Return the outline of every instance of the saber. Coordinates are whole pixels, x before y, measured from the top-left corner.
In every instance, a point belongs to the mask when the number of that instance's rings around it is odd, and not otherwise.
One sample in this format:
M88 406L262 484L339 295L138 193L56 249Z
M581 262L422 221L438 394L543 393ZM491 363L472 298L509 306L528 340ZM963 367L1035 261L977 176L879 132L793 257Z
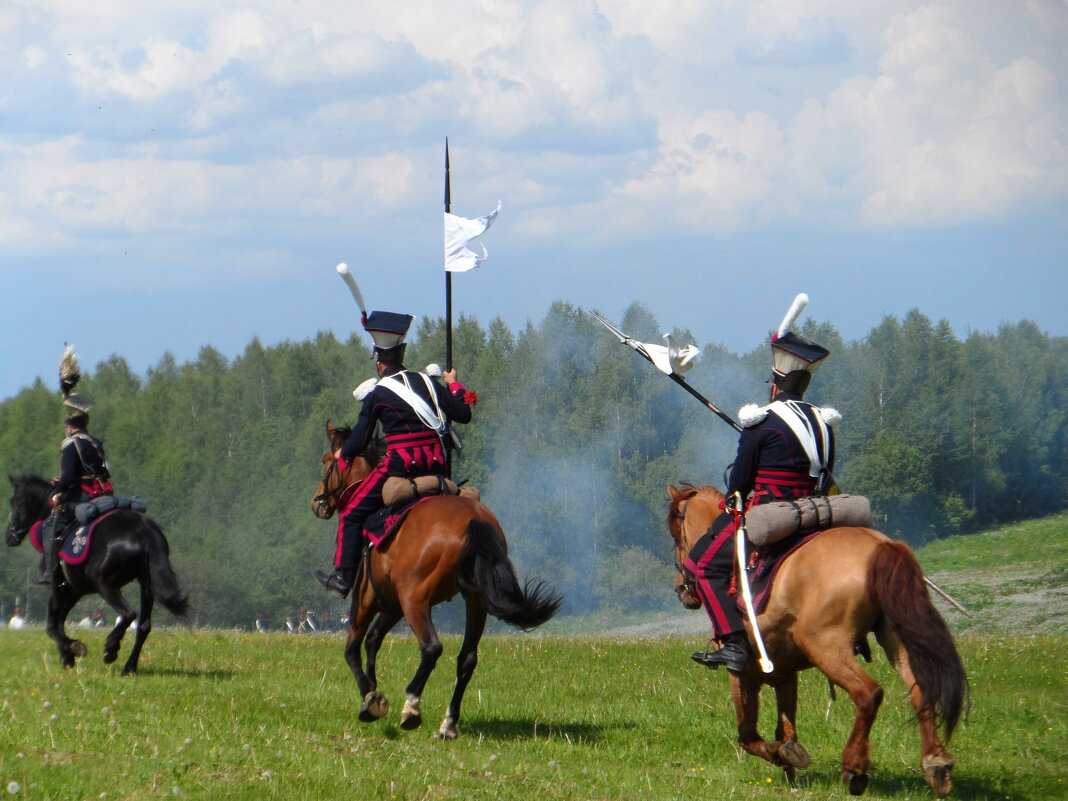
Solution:
M950 604L969 618L974 616L960 603L930 579L924 576L924 582Z
M736 535L736 551L738 566L738 572L741 579L742 590L747 614L758 649L761 670L766 674L774 671L774 665L768 655L761 635L753 602L746 567L746 546L745 515L743 510L739 515L739 523ZM735 493L736 503L741 504L741 494Z
M346 263L342 262L337 265L336 269L348 288L362 314L366 317L366 305L355 281L348 268Z
M742 427L728 415L690 385L677 372L666 373L669 377L738 432L742 432ZM621 343L630 347L655 366L655 361L647 350L644 344L630 337L600 316L595 313L594 317L617 337Z

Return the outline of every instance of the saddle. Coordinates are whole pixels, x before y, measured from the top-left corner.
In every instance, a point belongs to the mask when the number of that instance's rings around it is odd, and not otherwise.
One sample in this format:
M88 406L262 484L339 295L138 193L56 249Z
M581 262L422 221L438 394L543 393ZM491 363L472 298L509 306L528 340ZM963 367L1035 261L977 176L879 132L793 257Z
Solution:
M395 507L387 506L371 514L364 522L363 533L366 539L370 542L372 547L381 547L400 527L408 515L417 505L433 498L434 496L419 498L401 507Z
M64 563L77 565L85 561L88 555L93 531L98 524L119 510L112 509L95 518L91 522L69 529L64 535L58 549L58 557ZM37 551L43 554L45 550L42 538L42 532L44 520L35 523L31 528L29 534L30 542Z
M793 533L772 543L750 550L748 559L747 574L755 612L760 615L766 605L777 571L785 559L797 549L822 533L822 531L807 531L801 530ZM735 594L738 607L745 613L744 599L741 592L736 592L737 564L735 564L735 575L732 579L731 593Z

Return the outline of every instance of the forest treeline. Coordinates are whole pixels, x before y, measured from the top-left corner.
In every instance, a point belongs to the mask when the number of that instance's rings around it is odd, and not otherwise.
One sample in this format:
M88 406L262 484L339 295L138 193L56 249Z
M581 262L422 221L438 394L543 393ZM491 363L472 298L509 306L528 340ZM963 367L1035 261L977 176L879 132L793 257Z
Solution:
M454 461L454 476L476 485L503 524L521 577L546 577L567 595L565 611L674 609L672 549L665 527L666 483L722 484L738 440L735 432L606 331L588 311L558 301L537 324L514 331L497 318L484 327L474 318L461 316L452 335L459 378L479 396L472 425L460 428L464 448ZM85 370L79 391L96 400L90 431L105 441L117 493L142 496L171 543L172 557L201 624L248 626L261 610L278 621L297 607L344 610L310 579L310 569L330 567L336 523L314 518L310 502L321 472L326 420L351 425L358 411L351 389L374 373L368 339L361 330L342 343L331 333L266 348L256 339L233 361L208 346L186 364L167 354L142 377L119 354ZM837 480L843 491L870 497L881 529L912 544L1063 510L1067 495L1068 338L1051 338L1027 320L958 340L945 320L935 323L916 309L902 319L887 317L863 339L846 343L832 325L809 320L800 330L833 353L817 372L806 398L839 409ZM56 475L63 414L57 387L39 382L0 403L0 466L8 474ZM744 355L709 344L686 380L731 414L746 402L766 402L770 357L766 342ZM0 599L29 595L43 609L44 591L31 585L38 557L26 544L0 559ZM417 369L444 360L444 320L424 318L410 341L406 364ZM663 330L646 308L634 303L619 323L630 335L657 343Z

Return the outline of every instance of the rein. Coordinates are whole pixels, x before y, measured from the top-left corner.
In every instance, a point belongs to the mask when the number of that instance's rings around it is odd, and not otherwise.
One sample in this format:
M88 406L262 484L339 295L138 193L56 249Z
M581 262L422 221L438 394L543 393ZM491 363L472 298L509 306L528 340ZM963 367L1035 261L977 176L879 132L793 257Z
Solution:
M695 577L685 570L683 564L687 555L683 550L685 546L682 527L685 521L685 513L689 498L680 501L677 508L672 510L671 515L675 521L672 526L677 536L673 537L675 541L674 558L675 567L682 580L676 588L676 592L680 599L684 593L695 596Z
M333 501L336 506L342 493L345 489L338 465L338 461L335 455L331 460L323 477L322 484L324 488L323 492L313 497L313 501L321 511L329 506L329 502ZM333 489L329 489L331 477L337 476L337 484Z

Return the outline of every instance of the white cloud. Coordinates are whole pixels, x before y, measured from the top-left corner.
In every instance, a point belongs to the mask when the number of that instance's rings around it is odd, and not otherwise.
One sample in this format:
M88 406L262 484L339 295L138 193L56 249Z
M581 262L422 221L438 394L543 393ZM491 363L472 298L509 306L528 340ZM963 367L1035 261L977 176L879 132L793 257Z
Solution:
M829 218L876 226L924 225L989 217L1032 201L1068 196L1068 111L1065 104L1066 55L1053 34L1066 31L1064 6L1032 0L1021 9L953 0L894 0L874 10L847 0L543 0L472 0L427 6L378 4L358 9L345 0L157 3L151 14L132 0L100 0L89 5L40 0L34 13L0 13L0 26L17 41L22 95L33 96L32 70L65 65L71 93L83 102L52 108L48 125L8 144L0 169L9 183L4 241L60 234L73 240L96 231L163 231L241 212L235 231L256 218L277 219L286 204L343 216L373 197L371 213L385 216L409 203L425 186L426 150L451 133L519 194L506 207L517 214L515 230L537 236L555 224L591 236L650 236L666 229L718 232Z

